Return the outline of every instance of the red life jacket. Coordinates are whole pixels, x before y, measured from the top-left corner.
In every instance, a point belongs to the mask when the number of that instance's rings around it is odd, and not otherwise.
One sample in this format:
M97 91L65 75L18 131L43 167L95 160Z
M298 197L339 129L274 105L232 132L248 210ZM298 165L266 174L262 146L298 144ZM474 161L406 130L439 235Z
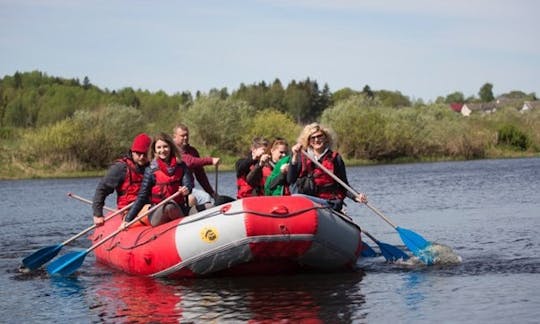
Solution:
M323 170L319 168L308 158L302 155L302 169L298 177L308 176L306 175L312 172L315 185L317 189L316 196L320 198L329 200L332 199L337 199L344 200L346 196L345 189L340 185L329 175ZM332 173L334 173L336 156L338 152L328 151L322 158L321 164Z
M156 182L155 183L151 190L151 204L157 204L163 200L177 192L179 188L182 184L182 180L184 175L184 170L181 165L176 163L174 156L171 160L171 166L174 162L174 169L171 175L167 174L167 170L162 170L162 168L166 168L165 163L155 162L153 161L152 167ZM174 199L181 207L185 202L185 197L182 195L178 195Z
M244 197L260 196L264 195L264 181L269 174L269 173L265 176L265 172L263 167L263 176L259 184L255 187L251 186L246 179L247 174L237 178L237 199L246 198ZM250 172L257 166L253 164L250 168Z
M262 176L260 184L262 195L264 195L264 187L267 179L271 174L273 170L273 167L269 165L265 165L262 169Z
M134 160L124 157L116 161L120 162L125 163L127 168L123 183L118 186L116 190L117 192L117 204L118 210L126 206L132 202L136 200L138 192L139 192L144 174L144 172L139 172L137 166L133 161Z

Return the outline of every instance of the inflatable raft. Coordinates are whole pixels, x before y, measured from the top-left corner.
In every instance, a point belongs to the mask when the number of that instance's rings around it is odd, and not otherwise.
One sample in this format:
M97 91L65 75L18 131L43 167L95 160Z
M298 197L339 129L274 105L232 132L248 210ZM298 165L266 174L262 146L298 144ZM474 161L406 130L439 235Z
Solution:
M94 250L97 261L130 274L154 277L196 277L212 275L237 275L270 274L310 271L340 271L354 269L362 248L361 231L358 226L346 218L332 212L330 208L321 205L304 196L266 196L246 198L208 209L196 214L155 227L134 224ZM118 229L121 221L121 217L114 217L103 226L98 227L90 237L94 245L109 234Z

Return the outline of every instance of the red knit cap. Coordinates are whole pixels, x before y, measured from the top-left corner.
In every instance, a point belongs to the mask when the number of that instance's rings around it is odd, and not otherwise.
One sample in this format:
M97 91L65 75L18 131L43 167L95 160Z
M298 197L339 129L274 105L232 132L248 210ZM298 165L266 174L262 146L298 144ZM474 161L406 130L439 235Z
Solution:
M139 153L145 153L147 152L152 141L150 137L146 134L142 133L138 135L135 138L131 147L131 151Z

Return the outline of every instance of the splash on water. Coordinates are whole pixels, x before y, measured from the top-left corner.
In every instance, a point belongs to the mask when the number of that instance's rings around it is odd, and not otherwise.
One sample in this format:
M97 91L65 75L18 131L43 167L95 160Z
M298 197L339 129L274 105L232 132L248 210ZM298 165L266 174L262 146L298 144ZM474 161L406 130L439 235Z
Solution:
M462 258L453 251L452 248L443 244L433 243L427 249L433 256L434 264L441 265L456 265L462 263Z
M401 259L395 262L397 264L410 267L425 266L427 263L431 266L445 266L456 265L461 264L462 260L461 256L457 255L452 249L452 248L446 245L438 243L432 243L427 247L423 250L420 251L419 256L412 256L406 260ZM425 261L429 259L429 263Z

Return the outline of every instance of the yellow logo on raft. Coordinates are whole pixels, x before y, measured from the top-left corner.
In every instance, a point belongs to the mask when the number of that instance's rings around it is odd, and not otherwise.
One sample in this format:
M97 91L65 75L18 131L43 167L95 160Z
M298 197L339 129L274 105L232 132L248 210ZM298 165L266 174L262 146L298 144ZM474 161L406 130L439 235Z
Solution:
M218 238L218 234L217 229L213 228L206 227L201 230L200 235L203 241L208 242L206 243L211 243L217 239Z

